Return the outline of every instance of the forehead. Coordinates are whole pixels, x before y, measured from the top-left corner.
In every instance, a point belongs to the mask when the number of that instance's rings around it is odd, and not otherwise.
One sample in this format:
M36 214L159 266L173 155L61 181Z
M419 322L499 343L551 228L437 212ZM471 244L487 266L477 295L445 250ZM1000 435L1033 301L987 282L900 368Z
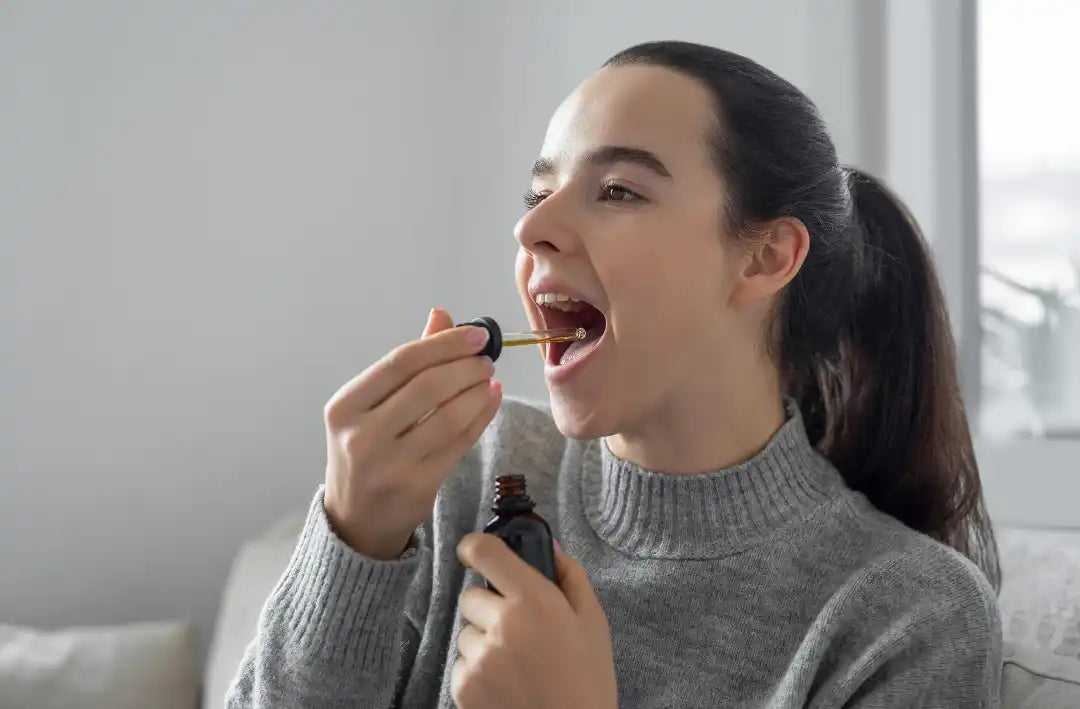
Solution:
M715 109L707 89L694 79L664 68L642 65L605 67L591 75L558 107L549 124L541 154L558 162L574 160L594 147L604 145L619 145L649 149L673 168L680 164L708 167L708 154L705 148L705 136L715 123Z

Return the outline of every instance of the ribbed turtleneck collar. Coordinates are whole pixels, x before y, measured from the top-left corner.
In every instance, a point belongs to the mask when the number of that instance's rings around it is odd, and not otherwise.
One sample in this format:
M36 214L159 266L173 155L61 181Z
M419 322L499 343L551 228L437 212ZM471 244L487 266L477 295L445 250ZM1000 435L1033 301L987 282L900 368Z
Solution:
M798 407L791 400L786 403L788 419L760 453L742 464L705 474L673 475L646 470L634 464L617 458L602 439L591 442L601 450L586 454L582 474L582 497L587 517L595 532L614 548L634 556L664 558L714 558L737 553L780 532L785 525L809 515L845 487L837 471L810 446Z

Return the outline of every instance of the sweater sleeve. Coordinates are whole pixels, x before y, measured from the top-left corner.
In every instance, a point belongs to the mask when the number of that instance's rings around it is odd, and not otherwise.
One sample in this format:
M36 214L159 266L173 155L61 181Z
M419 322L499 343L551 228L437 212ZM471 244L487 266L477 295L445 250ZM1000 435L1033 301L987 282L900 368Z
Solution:
M308 707L314 709L387 709L392 706L400 669L412 665L407 653L415 653L417 631L407 619L405 610L410 589L430 565L430 550L414 541L400 558L382 562L358 554L335 535L327 519L323 503L323 487L318 488L293 555L283 575L263 607L254 640L249 644L225 701L230 709L266 709L282 707Z
M846 709L872 709L888 707L916 707L931 709L995 708L999 706L1002 660L1000 618L993 589L976 570L953 567L929 583L922 597L892 622L863 667L868 670L851 696L842 706ZM947 594L940 591L949 586Z

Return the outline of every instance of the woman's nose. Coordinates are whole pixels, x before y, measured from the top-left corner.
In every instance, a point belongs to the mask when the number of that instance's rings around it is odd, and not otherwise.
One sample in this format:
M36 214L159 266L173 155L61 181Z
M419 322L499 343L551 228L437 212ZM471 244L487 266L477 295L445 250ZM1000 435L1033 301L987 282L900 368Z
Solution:
M518 222L515 228L515 237L523 249L534 255L566 254L573 251L578 241L578 236L571 222L570 215L566 213L566 205L561 204L556 194L546 198L539 204L526 213Z

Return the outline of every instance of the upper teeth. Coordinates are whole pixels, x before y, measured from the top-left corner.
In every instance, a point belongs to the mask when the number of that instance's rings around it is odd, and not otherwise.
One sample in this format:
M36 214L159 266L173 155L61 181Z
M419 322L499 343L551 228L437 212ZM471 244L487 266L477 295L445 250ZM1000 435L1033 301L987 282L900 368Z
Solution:
M537 304L571 312L579 310L583 307L581 301L568 295L559 293L539 293L534 297Z

